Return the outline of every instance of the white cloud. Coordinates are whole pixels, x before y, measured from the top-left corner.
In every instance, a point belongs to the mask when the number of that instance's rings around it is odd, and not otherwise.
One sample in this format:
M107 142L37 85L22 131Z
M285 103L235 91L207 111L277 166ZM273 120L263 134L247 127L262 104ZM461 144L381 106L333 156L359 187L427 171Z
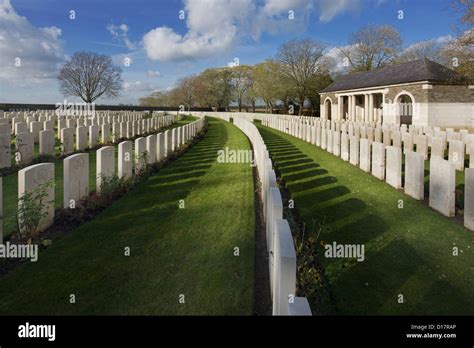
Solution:
M319 17L320 21L324 22L328 22L332 20L336 16L345 11L355 10L361 7L361 0L318 0L317 3L319 7L319 11L320 15Z
M156 88L151 86L149 83L141 81L133 81L131 82L124 82L123 85L123 91L128 92L147 92L155 90Z
M266 0L262 6L255 0L201 0L197 1L189 0L184 0L186 19L187 32L183 34L178 33L169 27L163 26L153 29L143 36L143 44L148 57L153 60L167 61L174 60L178 61L209 57L227 51L241 39L251 38L257 40L262 33L275 34L282 30L289 28L288 21L288 11L293 10L295 14L294 24L305 22L312 11L319 10L320 21L328 21L344 11L357 9L361 4L361 0Z
M7 81L15 81L19 83L26 84L34 82L38 83L46 79L55 78L60 66L65 60L65 56L62 43L60 39L61 33L61 29L54 26L41 28L33 26L26 17L20 16L11 5L10 0L0 0L0 80Z
M125 44L127 48L131 49L131 50L135 49L136 45L130 40L128 36L129 28L126 24L117 25L109 24L106 29L112 34L113 38Z
M150 77L160 77L161 75L162 74L158 71L150 70L148 70L147 75Z

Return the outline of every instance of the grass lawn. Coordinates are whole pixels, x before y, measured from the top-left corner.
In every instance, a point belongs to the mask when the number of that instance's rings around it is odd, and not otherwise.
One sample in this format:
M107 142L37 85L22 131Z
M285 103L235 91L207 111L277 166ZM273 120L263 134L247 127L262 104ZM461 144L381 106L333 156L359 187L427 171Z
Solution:
M320 259L324 267L335 308L338 314L474 314L474 233L465 229L459 224L379 180L320 148L286 134L257 124L275 163L283 178L295 202L295 206L311 235L316 236L318 228L312 228L314 219L318 223L324 221L322 231L319 237ZM365 262L358 262L354 259L325 258L323 244L334 242L342 244L365 244ZM453 256L453 247L459 247L459 256ZM398 294L403 294L404 303L398 303ZM399 208L399 200L403 200L403 209Z
M165 168L105 210L97 217L54 243L39 255L38 263L26 262L0 280L0 314L150 314L159 315L192 314L252 314L254 285L254 192L251 166L247 164L221 164L216 161L217 151L225 146L235 149L249 149L250 145L244 134L230 123L211 119L208 131L203 140L182 157ZM69 294L76 294L76 304L69 304ZM124 247L130 247L131 257L124 256ZM185 295L185 304L178 303L180 293ZM178 209L179 200L184 200L185 209ZM234 247L240 247L240 256L234 256Z
M18 173L14 173L7 176L3 177L4 225L4 237L10 236L17 228L16 216L18 204ZM63 159L56 159L55 162L55 207L59 208L63 207ZM92 150L88 152L89 154L89 182L90 192L95 191L96 187L96 150ZM192 122L198 118L187 115L186 117L165 129L172 129ZM117 173L118 160L117 162L118 150L118 144L115 144L116 159L115 164ZM39 148L36 144L37 151L36 155L39 155Z

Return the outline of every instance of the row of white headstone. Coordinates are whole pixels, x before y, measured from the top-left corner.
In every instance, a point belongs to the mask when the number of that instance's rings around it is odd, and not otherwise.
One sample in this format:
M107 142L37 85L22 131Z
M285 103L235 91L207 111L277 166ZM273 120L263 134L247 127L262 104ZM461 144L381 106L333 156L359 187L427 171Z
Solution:
M135 139L134 146L134 164L132 155L133 145L132 141L123 141L118 144L118 178L129 179L133 176L133 163L135 167L135 174L144 168L147 163L152 164L164 160L182 145L190 141L201 131L205 124L205 119L201 118L191 123L164 132ZM42 231L50 226L54 220L54 163L41 163L21 169L18 173L18 201L21 205L21 198L29 192L33 198L38 190L44 189L47 197L43 197L43 211L44 215L37 230ZM64 208L75 208L77 203L89 194L89 153L78 153L64 159L63 172L63 179L64 191L63 204ZM115 146L104 146L96 151L96 184L97 192L100 193L103 182L115 176ZM2 204L3 199L2 188L2 179L0 176L0 217L3 213ZM2 241L2 233L3 222L0 222L0 244Z
M296 285L297 263L295 246L288 221L283 218L283 204L280 192L277 186L275 173L272 167L272 163L263 140L254 124L238 116L233 119L234 124L246 134L252 144L260 182L263 184L261 192L266 230L267 251L269 256L269 263L270 285L272 300L272 315L291 315L308 316L312 315L308 300L304 297L296 297ZM230 116L220 113L218 117L230 122ZM201 116L206 113L191 113L196 116Z
M423 200L425 195L424 188L424 176L425 160L429 160L430 173L429 182L429 206L446 216L450 217L455 215L456 170L464 170L464 140L448 140L449 146L449 160L444 160L445 143L442 137L438 136L431 137L431 157L428 159L428 135L416 135L414 139L418 139L416 151L413 151L413 144L411 140L403 141L392 143L393 138L387 135L388 140L381 141L380 136L373 138L360 127L353 125L344 126L340 128L328 126L326 122L320 123L316 122L309 124L304 120L296 118L276 117L268 117L261 120L264 125L294 136L321 148L346 161L381 180L385 180L388 184L398 189L404 188L406 194L418 200ZM474 168L466 168L465 173L464 214L464 224L467 229L474 230ZM405 166L404 184L402 182L402 171L403 155ZM474 143L468 142L468 147L472 147ZM383 130L389 134L392 130ZM474 159L474 152L470 161Z
M143 114L127 114L123 115L116 113L112 115L105 115L92 118L82 117L77 118L71 117L58 118L54 115L38 117L49 118L44 121L35 121L35 116L29 116L29 120L23 121L21 116L10 118L0 118L0 169L11 167L12 163L11 149L12 135L15 139L16 152L13 160L20 165L27 165L34 159L34 144L39 143L39 155L56 155L55 144L55 137L61 140L61 155L67 155L73 152L97 147L100 143L105 144L111 142L116 143L120 139L128 139L139 135L151 133L169 125L177 119L178 115L168 115L156 114L147 119L142 119Z

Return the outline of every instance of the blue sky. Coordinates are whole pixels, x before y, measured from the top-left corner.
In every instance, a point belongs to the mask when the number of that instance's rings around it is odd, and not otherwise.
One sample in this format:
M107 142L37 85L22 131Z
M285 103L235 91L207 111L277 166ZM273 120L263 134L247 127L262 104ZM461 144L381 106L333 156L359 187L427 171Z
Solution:
M346 45L350 34L366 24L389 24L400 30L406 47L419 41L441 38L453 34L451 26L456 20L447 0L166 0L0 0L0 102L16 102L55 103L63 101L55 76L59 67L74 52L84 50L110 55L123 68L124 90L119 99L100 99L97 103L137 103L139 97L149 95L153 90L171 88L180 77L198 73L208 67L225 66L236 58L243 64L252 64L274 56L282 43L290 39L310 37L326 43L329 49ZM294 20L288 19L288 11L294 11ZM132 59L129 66L124 65L124 58ZM400 10L403 10L403 20L397 18ZM70 10L75 11L75 19L70 18ZM178 18L183 9L185 18ZM20 57L20 66L14 65ZM76 101L71 96L67 101Z

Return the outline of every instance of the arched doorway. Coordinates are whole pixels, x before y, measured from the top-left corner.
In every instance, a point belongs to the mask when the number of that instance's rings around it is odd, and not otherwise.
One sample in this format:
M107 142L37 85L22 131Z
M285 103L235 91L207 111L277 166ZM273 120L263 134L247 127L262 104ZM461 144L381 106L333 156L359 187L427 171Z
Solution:
M401 94L397 99L396 101L398 106L398 110L400 117L400 124L402 124L411 125L413 120L413 100L411 96L407 94Z
M326 118L327 120L331 120L332 116L332 104L330 99L326 99L325 104L325 112Z

